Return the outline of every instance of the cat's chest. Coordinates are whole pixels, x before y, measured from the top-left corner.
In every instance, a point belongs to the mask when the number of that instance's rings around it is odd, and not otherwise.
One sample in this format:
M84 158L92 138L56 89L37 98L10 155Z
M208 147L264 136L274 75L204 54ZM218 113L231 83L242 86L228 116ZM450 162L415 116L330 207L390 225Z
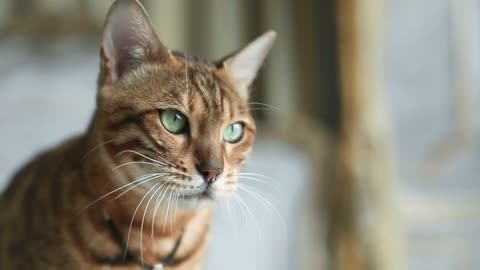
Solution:
M117 225L112 219L105 219L106 234L110 236L110 243L97 247L104 251L110 249L108 260L103 260L100 256L98 262L102 262L120 267L125 266L124 262L133 267L140 265L145 269L195 269L196 265L201 263L206 247L209 238L210 230L211 215L210 211L202 211L189 219L188 222L164 226L159 222L160 226L152 227L149 223L133 225L125 224L121 224Z

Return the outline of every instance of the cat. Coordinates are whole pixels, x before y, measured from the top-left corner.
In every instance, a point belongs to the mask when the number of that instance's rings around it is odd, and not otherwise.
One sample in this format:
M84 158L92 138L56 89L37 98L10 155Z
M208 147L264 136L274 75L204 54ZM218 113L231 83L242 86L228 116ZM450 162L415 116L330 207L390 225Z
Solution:
M274 43L276 32L267 32L243 48L217 62L199 60L188 55L171 51L159 40L143 7L137 0L117 0L110 9L105 23L100 54L100 70L98 80L97 106L90 125L85 134L69 140L54 149L42 153L17 173L0 199L0 269L12 270L79 269L202 269L209 237L214 202L232 196L236 190L240 171L253 145L256 129L248 107L249 88Z

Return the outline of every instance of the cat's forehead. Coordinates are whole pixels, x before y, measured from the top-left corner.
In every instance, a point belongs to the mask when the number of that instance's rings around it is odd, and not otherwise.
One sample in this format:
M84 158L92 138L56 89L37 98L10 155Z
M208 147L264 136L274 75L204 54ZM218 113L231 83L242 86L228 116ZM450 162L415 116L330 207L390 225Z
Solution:
M186 113L194 113L199 116L205 117L218 116L225 116L229 118L247 113L246 103L228 83L228 78L224 78L217 71L215 66L206 62L193 61L188 61L183 57L176 65L166 66L153 63L145 64L136 70L125 76L121 81L121 89L117 89L123 98L122 99L130 103L140 111L149 109L174 107Z
M185 52L176 51L172 51L172 56L178 61L186 63L193 64L196 66L212 67L216 67L217 63L214 62L207 59L204 59L194 55L191 55Z
M189 103L186 107L190 113L195 113L207 117L215 116L219 117L223 115L230 118L237 114L243 114L246 105L244 100L239 97L233 87L228 84L228 81L216 72L216 67L210 64L196 61L196 62L187 63L185 71L185 78L182 90L183 101Z

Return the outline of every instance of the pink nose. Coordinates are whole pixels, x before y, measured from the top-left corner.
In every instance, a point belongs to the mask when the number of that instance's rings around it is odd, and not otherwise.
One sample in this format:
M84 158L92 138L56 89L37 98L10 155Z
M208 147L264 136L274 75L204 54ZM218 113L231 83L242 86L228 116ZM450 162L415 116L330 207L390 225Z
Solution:
M211 162L202 162L196 166L198 170L203 177L206 183L210 184L216 181L218 176L223 172L223 165L215 164Z

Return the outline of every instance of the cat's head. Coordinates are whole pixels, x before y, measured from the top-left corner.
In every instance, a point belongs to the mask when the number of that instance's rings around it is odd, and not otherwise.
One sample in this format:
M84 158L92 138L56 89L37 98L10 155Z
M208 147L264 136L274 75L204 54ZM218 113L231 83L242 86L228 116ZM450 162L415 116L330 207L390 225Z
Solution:
M159 40L143 7L136 0L118 0L110 9L105 26L101 52L101 70L98 82L99 87L98 102L95 124L100 143L104 143L105 153L115 170L117 185L131 184L135 192L157 194L168 189L186 201L218 199L230 196L237 188L237 175L252 147L255 134L255 125L248 108L249 88L275 39L275 32L266 33L242 49L217 62L210 62L195 60L187 54L173 53Z

